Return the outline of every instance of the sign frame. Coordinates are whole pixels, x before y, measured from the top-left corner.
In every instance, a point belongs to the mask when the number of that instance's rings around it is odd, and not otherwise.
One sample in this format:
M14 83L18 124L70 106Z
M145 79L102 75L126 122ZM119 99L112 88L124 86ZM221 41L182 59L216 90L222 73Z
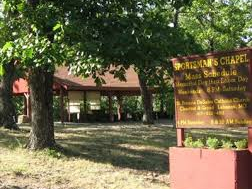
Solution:
M174 86L175 112L176 124L176 128L180 129L189 128L222 128L244 126L248 126L252 125L252 52L252 48L243 48L245 49L240 49L233 51L211 53L204 55L196 55L184 57L180 57L172 59L174 70L173 75L174 73ZM237 63L237 65L230 65L236 70L239 66L243 69L247 69L247 75L248 81L243 85L245 85L247 90L244 92L248 93L245 96L250 99L247 103L248 105L249 115L243 115L244 119L245 121L246 119L245 118L251 119L251 121L248 122L243 124L236 124L234 121L234 124L228 125L224 122L219 124L220 123L213 125L207 125L203 124L202 126L191 124L187 124L187 121L183 124L181 124L181 113L179 109L178 108L179 105L177 103L181 98L181 96L178 96L178 89L176 83L178 79L178 75L176 75L175 71L177 67L178 70L178 63L192 62L195 61L212 59L212 65L217 67L214 68L216 69L220 69L224 68L220 66L220 62L221 58L225 57L243 55L246 54L247 56L248 61L247 63L241 61L240 60L241 64ZM213 68L209 62L209 66L206 61L205 65L208 69L213 70ZM247 65L248 68L243 68L242 62L243 63ZM197 81L197 77L193 78L194 77L191 77L193 81ZM231 108L230 111L225 111L227 115L227 112L231 113L237 111L231 111ZM206 119L207 115L203 116L200 116L201 118ZM198 81L200 78L200 74L198 74ZM225 68L229 67L228 65L224 65ZM190 64L186 66L190 69ZM193 114L191 112L190 114L191 118ZM219 93L220 97L223 93ZM246 113L247 109L243 111ZM194 65L191 65L192 69ZM235 78L238 75L234 75ZM207 116L211 118L211 115ZM190 79L191 78L187 76L187 78L189 78ZM215 60L215 59L219 59L220 60ZM241 73L237 73L235 74L239 74ZM233 116L235 115L230 114ZM215 85L218 86L218 84ZM236 95L237 97L237 92ZM214 108L213 111L215 110Z

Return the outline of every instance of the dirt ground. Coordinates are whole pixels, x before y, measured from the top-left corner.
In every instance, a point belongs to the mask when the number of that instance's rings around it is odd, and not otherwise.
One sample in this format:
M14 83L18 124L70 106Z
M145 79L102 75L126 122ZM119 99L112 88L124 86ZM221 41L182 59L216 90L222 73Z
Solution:
M29 126L21 126L21 132L11 131L0 129L0 189L107 189L119 188L136 189L156 189L169 188L168 155L168 147L175 144L175 130L171 128L171 125L160 123L150 127L137 123L122 123L118 124L92 124L56 125L56 139L58 144L63 147L64 151L45 150L41 152L32 152L27 150L23 147L26 143L29 132Z
M169 122L162 122L162 121L152 126L145 126L140 123L125 123L101 124L97 123L87 124L68 124L66 125L56 124L55 129L56 142L63 148L59 151L55 150L29 151L23 147L28 139L30 126L21 126L21 132L14 131L10 131L0 128L0 189L169 189L169 171L168 152L169 146L176 146L176 131ZM246 130L190 130L190 134L200 137L205 137L211 135L219 137L224 137L241 138L246 136Z

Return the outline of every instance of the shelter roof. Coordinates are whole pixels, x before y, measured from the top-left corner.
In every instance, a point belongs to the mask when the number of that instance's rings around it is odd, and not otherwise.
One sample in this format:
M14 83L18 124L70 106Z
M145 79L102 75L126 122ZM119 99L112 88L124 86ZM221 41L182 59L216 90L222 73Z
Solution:
M113 74L107 73L104 74L106 75L101 77L107 82L101 86L97 86L94 79L91 76L87 78L84 78L80 76L76 76L72 74L69 74L68 68L66 67L58 67L56 71L54 76L55 82L56 82L63 86L65 89L70 90L112 90L110 89L117 90L139 90L139 82L138 77L136 73L132 67L127 70L126 73L126 77L127 81L126 82L122 81L116 78L114 78Z
M126 71L126 83L125 81L121 81L113 76L113 74L107 73L103 76L102 77L105 81L106 83L101 86L97 86L94 79L91 76L87 78L84 78L80 76L76 76L72 74L70 74L67 67L61 67L57 68L54 75L54 90L58 90L60 86L64 87L64 89L68 91L75 90L86 90L107 91L128 91L126 92L135 91L140 92L139 82L138 77L136 73L132 67L131 67L127 70ZM13 89L13 93L16 94L21 94L26 93L29 91L27 81L24 79L19 79L14 82Z

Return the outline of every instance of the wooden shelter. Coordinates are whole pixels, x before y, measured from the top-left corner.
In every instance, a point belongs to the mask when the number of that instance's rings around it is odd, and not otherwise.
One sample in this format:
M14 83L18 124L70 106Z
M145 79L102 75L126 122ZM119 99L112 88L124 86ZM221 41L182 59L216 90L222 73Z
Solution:
M140 91L138 76L132 67L126 71L126 82L120 80L116 78L110 73L106 73L103 77L106 83L101 86L97 86L93 78L89 77L85 79L81 77L70 74L67 67L58 67L55 72L54 77L54 94L60 96L61 118L62 122L71 120L71 114L77 114L77 119L80 120L80 116L84 117L84 121L88 113L87 102L91 110L99 110L99 100L101 96L108 96L109 102L109 120L112 122L114 119L112 108L112 97L116 96L118 101L118 105L117 110L118 120L122 119L121 118L122 108L122 96L137 96L141 94ZM13 91L14 95L24 95L25 103L25 108L24 112L29 118L31 114L30 101L29 90L28 85L26 80L22 79L19 79L14 82ZM82 109L82 114L80 115L81 111L79 110Z

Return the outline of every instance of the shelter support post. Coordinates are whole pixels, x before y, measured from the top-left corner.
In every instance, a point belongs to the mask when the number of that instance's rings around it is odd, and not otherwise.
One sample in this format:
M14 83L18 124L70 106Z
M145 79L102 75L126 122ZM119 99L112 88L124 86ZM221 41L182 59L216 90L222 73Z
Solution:
M111 92L108 96L109 100L109 118L110 122L114 122L113 108L112 99L112 95Z
M177 145L178 147L182 147L185 145L183 143L185 139L185 129L183 128L178 128L176 129L177 135Z
M64 124L65 118L64 113L65 115L64 108L64 92L62 87L60 87L60 103L61 111L60 109L61 113L61 123Z
M25 99L25 106L26 110L24 111L29 119L30 117L31 119L31 107L30 98L30 94L28 93L24 93Z
M248 129L248 148L251 153L252 153L252 126L249 126Z
M68 122L72 121L71 120L70 107L70 101L68 97L68 93L67 95L67 106L68 112L67 110L68 114Z
M88 112L87 107L87 91L84 91L83 94L83 107L84 105L83 110L84 110L83 115L83 120L86 121L87 121L87 110Z
M117 109L118 121L121 121L122 117L122 101L123 99L121 95L119 95L117 96L118 104Z
M23 108L23 115L27 115L27 103L25 95L23 97L24 110Z

